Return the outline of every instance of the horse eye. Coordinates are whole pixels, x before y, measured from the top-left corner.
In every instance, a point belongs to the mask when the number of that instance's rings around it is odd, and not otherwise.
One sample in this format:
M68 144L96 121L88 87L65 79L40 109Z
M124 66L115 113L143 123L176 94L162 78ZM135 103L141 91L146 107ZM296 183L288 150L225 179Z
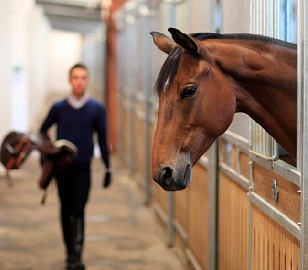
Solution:
M191 97L196 93L197 89L196 87L188 87L186 88L182 91L180 95L181 97L182 98L186 98Z

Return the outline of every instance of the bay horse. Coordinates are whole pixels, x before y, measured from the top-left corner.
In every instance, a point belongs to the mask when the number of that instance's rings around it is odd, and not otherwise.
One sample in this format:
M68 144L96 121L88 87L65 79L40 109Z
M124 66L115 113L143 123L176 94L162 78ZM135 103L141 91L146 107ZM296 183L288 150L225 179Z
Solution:
M188 186L191 180L191 168L209 148L215 140L227 130L231 123L235 113L242 112L247 114L258 123L289 153L292 158L296 160L297 114L297 45L260 35L246 34L220 34L206 33L186 34L174 28L169 28L172 38L157 32L151 32L155 45L168 56L161 69L154 87L159 98L158 120L152 150L152 177L164 189L168 191L182 190Z

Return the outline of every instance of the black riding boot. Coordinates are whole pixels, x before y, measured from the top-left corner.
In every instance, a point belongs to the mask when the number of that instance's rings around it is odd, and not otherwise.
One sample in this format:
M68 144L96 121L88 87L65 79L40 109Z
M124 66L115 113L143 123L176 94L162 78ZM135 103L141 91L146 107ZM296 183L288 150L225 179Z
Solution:
M68 269L75 270L85 270L85 266L82 262L82 251L84 239L84 217L82 216L72 216L71 221L71 228L73 248L72 260L69 260L68 265Z
M84 270L85 268L83 263L82 262L82 255L84 239L84 217L82 216L76 216L76 230L75 247L76 265L78 270Z
M63 211L62 214L61 219L62 225L63 237L66 247L67 257L66 261L67 265L66 269L70 269L69 266L73 261L74 259L74 248L72 228L73 228L72 224L72 220L71 216L66 214Z

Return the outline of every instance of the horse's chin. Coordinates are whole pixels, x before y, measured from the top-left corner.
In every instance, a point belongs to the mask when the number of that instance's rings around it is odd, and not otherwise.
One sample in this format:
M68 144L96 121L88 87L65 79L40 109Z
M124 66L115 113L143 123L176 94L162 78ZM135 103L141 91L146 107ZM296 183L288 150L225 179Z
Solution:
M198 151L194 152L190 152L192 153L190 154L192 167L197 163L204 153L205 154L207 152L215 141L216 139L216 137L208 137L207 140L206 140L199 146Z
M194 155L192 155L191 162L193 168L195 165L206 151L208 150L206 149L203 153L203 151Z

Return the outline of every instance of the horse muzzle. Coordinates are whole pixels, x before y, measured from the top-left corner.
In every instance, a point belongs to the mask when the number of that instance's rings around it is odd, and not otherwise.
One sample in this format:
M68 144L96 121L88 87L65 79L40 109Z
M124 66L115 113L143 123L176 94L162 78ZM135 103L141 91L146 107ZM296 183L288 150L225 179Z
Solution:
M190 162L186 155L181 155L175 167L170 165L163 166L153 174L153 178L164 190L169 191L176 191L185 189L189 184L191 180L191 167Z

